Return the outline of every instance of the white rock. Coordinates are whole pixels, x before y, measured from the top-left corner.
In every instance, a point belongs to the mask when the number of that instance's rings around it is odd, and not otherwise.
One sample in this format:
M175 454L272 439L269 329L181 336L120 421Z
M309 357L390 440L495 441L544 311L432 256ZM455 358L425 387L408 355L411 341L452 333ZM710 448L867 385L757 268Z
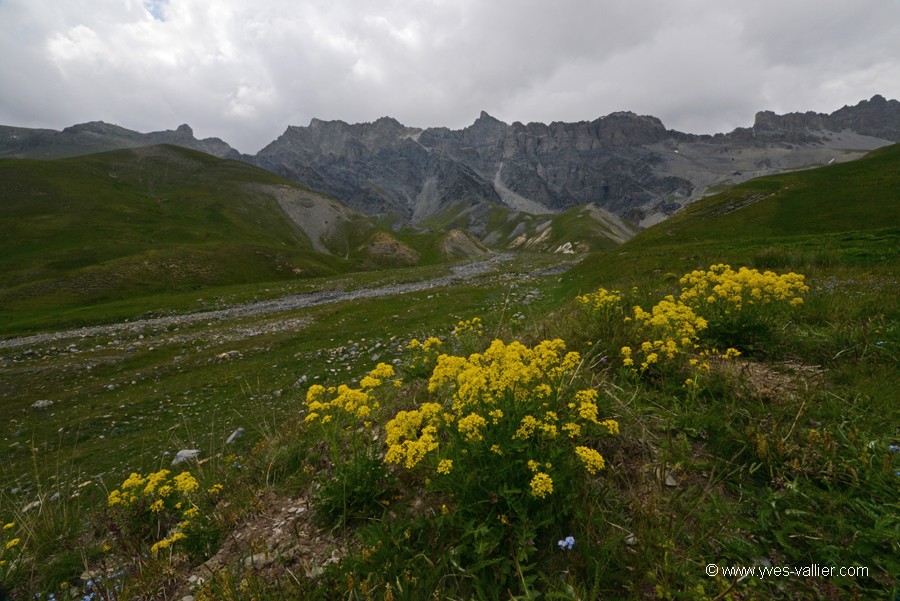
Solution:
M232 444L244 435L245 432L244 428L239 427L230 435L226 441L226 444Z
M201 450L193 449L185 449L179 451L176 455L171 464L173 466L177 465L185 461L192 459L196 459L201 452Z

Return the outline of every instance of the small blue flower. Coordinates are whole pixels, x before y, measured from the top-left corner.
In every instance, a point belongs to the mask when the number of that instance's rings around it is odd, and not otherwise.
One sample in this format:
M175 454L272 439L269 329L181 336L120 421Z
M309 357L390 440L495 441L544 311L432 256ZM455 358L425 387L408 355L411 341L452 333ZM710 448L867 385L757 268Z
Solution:
M888 448L890 452L895 453L900 453L900 445L895 445L891 444Z
M575 541L574 537L569 536L562 540L558 540L558 546L563 550L570 550L573 548Z

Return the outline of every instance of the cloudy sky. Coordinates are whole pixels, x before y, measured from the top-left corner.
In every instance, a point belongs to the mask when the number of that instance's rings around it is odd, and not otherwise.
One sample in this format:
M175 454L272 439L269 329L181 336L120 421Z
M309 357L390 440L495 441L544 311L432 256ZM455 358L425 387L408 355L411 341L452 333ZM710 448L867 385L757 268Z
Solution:
M389 114L407 125L460 127L473 123L482 109L507 122L591 120L620 109L658 116L667 127L693 133L713 133L751 125L756 110L829 112L877 94L900 99L900 0L205 0L0 0L0 124L57 129L98 119L140 131L168 130L189 122L198 137L220 137L243 152L254 153L291 125L306 125L312 117L361 123Z

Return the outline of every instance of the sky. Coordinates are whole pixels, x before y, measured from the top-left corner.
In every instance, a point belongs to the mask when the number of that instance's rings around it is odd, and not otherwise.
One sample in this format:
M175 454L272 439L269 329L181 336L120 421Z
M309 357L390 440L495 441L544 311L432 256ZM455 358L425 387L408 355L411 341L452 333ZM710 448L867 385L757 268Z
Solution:
M0 0L0 124L57 129L97 119L143 132L171 129L188 122L198 138L219 137L243 152L255 153L291 125L307 125L312 118L356 123L391 116L408 126L462 128L474 122L482 110L508 123L592 120L618 110L656 116L669 128L691 133L716 133L751 126L757 110L830 112L878 94L900 100L900 0L215 0Z

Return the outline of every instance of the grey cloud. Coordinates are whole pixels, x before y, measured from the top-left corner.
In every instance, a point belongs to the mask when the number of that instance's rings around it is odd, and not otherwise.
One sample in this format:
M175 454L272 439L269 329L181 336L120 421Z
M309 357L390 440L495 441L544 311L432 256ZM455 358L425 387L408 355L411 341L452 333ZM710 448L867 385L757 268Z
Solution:
M892 0L852 3L834 0L731 2L705 0L629 2L570 0L551 3L534 0L311 1L271 0L128 0L5 0L0 6L0 123L55 128L98 118L143 131L171 128L188 121L198 136L219 136L245 152L254 152L292 124L306 124L313 117L357 122L390 115L409 125L461 127L472 122L482 109L506 121L590 120L618 109L659 116L668 127L693 132L723 131L750 124L756 110L832 110L875 94L900 97L900 4Z

